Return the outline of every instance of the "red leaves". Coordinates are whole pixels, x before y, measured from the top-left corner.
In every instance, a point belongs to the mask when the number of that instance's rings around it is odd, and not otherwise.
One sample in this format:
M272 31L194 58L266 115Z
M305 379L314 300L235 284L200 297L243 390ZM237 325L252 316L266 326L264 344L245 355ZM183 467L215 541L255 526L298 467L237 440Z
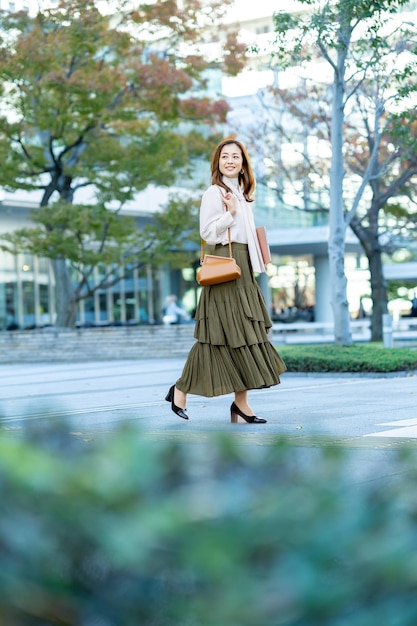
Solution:
M191 98L193 97L179 101L179 116L194 121L199 121L208 120L212 122L225 122L229 106L226 101L222 100L213 102L206 98Z
M227 73L233 76L237 75L244 67L247 59L246 54L246 44L240 43L238 41L235 33L228 33L225 48L226 53L224 61L225 69Z

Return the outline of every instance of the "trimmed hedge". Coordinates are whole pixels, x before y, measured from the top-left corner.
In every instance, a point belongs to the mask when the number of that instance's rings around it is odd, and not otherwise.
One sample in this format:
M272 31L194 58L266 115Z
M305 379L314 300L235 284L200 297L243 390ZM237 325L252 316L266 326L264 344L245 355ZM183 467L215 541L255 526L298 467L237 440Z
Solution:
M351 484L352 453L328 448L317 450L311 463L299 462L297 452L279 439L260 453L259 447L238 446L234 435L213 436L196 447L165 440L156 444L131 429L89 443L80 441L65 431L47 431L19 439L0 439L1 514L0 519L0 623L9 626L375 626L415 626L417 619L417 481L415 453L407 452L392 460L391 480Z
M339 346L332 344L304 345L278 346L276 347L286 364L289 372L313 372L317 373L330 372L349 372L353 373L372 372L385 372L383 373L417 370L417 350L402 348L385 348L380 344L353 344L349 346Z

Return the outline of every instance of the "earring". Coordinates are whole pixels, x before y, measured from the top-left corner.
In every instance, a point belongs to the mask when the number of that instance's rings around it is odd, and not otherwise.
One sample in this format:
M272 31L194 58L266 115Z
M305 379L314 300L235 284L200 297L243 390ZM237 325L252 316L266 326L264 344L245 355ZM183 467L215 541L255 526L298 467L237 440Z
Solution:
M240 172L240 173L242 176L245 172L243 168L242 168Z

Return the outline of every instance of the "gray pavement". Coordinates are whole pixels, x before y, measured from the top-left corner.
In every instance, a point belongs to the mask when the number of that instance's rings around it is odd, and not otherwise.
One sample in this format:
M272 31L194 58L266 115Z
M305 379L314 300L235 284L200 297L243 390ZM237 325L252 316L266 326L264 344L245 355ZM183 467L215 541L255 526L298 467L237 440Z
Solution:
M120 424L127 421L137 426L143 436L156 440L170 438L189 443L204 444L215 432L231 432L239 443L258 450L265 449L281 434L294 447L301 461L314 459L314 450L328 444L345 447L355 451L352 476L362 480L387 478L391 476L389 462L391 453L406 444L417 450L417 373L390 375L310 375L286 373L282 376L282 384L273 388L250 391L250 402L256 413L269 421L266 425L231 425L229 411L233 395L208 399L190 395L188 401L189 422L182 420L173 414L164 398L169 387L180 374L185 359L168 358L80 363L49 363L0 366L0 433L4 436L18 436L28 424L36 424L51 420L66 420L74 434L86 440L109 434Z

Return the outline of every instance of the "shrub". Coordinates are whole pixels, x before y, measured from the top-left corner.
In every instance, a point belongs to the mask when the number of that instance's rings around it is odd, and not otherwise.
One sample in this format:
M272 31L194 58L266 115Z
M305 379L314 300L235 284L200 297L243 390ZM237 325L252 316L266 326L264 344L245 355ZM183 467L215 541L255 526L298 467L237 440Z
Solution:
M308 472L305 463L298 463L296 452L280 439L266 449L238 445L233 436L214 436L203 445L183 445L167 440L157 443L131 429L94 442L81 442L64 430L0 442L0 480L2 499L0 526L0 623L9 626L61 625L88 626L357 626L414 626L417 622L417 492L414 454L405 452L394 462L393 473L404 477L384 485L375 481L354 486L349 477L350 457L329 447L318 452Z
M417 370L417 350L402 348L384 348L379 344L355 344L348 346L339 346L332 344L318 345L303 345L281 346L277 348L285 362L289 371L298 372L313 372L317 373L324 372L392 372Z

